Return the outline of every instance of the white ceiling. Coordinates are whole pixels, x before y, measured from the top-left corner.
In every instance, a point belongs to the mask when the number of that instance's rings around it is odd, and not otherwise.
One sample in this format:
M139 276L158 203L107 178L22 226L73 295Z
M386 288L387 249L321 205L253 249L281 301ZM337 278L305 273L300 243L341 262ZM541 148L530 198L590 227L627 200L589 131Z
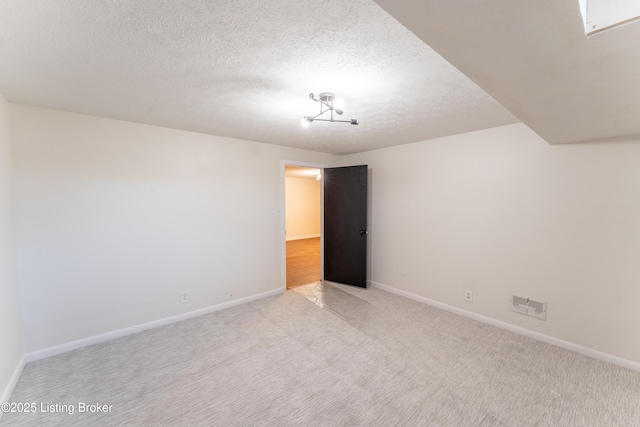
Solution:
M214 0L77 0L59 1L1 0L0 5L0 93L12 103L20 103L332 153L356 152L518 122L509 112L371 0L326 0L318 3L289 0L251 1ZM332 91L346 100L344 119L358 118L359 127L343 123L314 123L305 130L300 124L303 115L316 115L320 106L307 98L310 92Z
M640 22L636 22L586 38L578 0L546 0L524 1L502 0L479 0L464 2L441 0L407 0L400 2L393 0L375 0L428 44L490 94L522 121L549 143L554 144L618 138L633 135L640 135Z
M524 2L509 0L481 0L470 2L407 0L327 0L322 2L201 0L81 0L53 1L1 0L0 5L0 92L8 101L337 154L358 152L523 121L551 144L640 134L640 54L640 22L586 40L577 0L543 0ZM331 90L346 100L344 119L359 118L359 127L343 123L314 123L307 129L300 127L301 116L317 114L319 106L308 99L308 94ZM415 35L377 5L381 4ZM458 68L444 60L432 47Z

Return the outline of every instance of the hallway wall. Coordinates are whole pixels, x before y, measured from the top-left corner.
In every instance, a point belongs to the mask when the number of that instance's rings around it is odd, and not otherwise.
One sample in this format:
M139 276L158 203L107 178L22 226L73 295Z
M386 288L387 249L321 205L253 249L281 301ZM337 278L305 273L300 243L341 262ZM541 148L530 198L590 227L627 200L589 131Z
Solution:
M321 182L315 178L301 177L285 177L286 222L287 240L293 240L316 237L320 237L321 231Z

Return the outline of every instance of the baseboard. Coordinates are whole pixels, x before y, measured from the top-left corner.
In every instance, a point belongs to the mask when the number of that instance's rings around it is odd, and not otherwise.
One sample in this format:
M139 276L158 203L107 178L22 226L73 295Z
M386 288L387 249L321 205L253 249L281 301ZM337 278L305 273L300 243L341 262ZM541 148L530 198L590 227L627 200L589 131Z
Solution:
M369 281L370 286L420 302L460 315L485 323L543 342L575 352L596 359L623 367L632 370L640 372L640 363L632 361L576 344L533 331L485 316L452 306L424 297L386 285L373 281Z
M22 373L26 363L26 358L24 355L19 362L15 370L0 399L0 403L9 402L12 394L17 383ZM0 411L0 421L4 412Z
M312 235L307 235L291 237L287 237L286 240L287 241L299 240L313 238L318 238L322 236L319 234L314 234Z
M110 332L78 340L36 351L27 353L25 356L26 363L35 361L81 348L111 340L147 330L157 328L191 318L200 316L224 309L243 304L256 300L284 293L285 289L281 288L269 291L227 302L197 310L166 318Z

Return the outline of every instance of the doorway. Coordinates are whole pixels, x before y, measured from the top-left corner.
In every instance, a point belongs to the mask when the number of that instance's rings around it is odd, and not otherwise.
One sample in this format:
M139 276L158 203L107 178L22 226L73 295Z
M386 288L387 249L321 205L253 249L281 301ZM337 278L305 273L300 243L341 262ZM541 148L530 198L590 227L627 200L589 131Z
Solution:
M323 168L285 164L285 186L284 190L285 200L286 274L286 289L290 289L322 280L321 246L322 224L322 189L321 172Z

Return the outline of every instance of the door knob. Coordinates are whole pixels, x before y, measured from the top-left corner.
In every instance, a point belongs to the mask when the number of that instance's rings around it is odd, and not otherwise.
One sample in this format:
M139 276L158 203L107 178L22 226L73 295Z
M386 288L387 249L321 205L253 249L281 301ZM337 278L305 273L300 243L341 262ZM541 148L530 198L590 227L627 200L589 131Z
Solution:
M368 234L368 231L363 229L359 231L359 235L362 235L360 236Z

